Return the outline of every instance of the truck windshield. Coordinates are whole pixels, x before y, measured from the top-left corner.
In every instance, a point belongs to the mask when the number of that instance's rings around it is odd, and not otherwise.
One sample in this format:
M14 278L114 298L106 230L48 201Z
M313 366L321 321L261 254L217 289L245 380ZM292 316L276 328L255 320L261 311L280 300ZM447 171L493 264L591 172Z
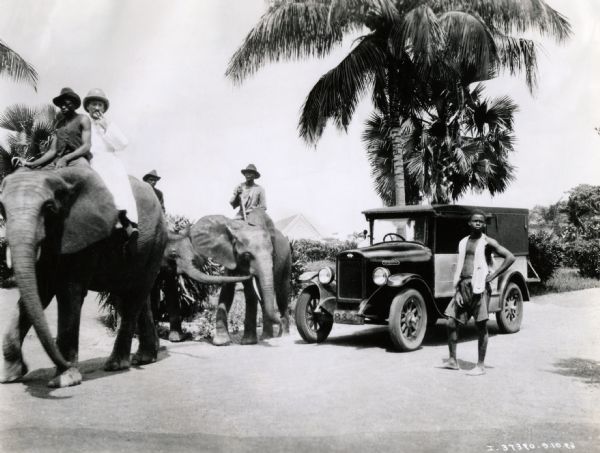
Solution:
M420 218L381 219L375 219L373 223L373 232L372 230L373 243L377 243L385 241L413 241L425 244L426 236L426 218L422 217Z

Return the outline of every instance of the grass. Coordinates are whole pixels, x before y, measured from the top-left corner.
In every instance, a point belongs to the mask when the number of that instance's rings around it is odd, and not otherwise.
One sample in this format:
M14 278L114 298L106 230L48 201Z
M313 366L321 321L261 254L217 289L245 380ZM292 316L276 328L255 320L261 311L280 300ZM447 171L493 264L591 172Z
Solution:
M539 295L551 293L557 293L580 290L600 287L600 280L591 278L583 277L579 275L577 269L569 268L559 268L551 278L544 284L530 284L530 291L532 295Z

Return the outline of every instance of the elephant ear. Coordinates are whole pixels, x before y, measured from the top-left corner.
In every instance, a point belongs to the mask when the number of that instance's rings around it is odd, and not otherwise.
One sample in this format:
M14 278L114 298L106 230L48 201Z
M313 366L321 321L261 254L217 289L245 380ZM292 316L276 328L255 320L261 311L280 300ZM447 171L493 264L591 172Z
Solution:
M232 220L222 215L213 215L203 217L192 226L189 233L194 249L198 254L207 257L231 270L235 269L237 265L234 249L235 242L235 238L231 232L229 224Z
M57 194L57 198L62 198L61 202L67 208L67 215L65 219L61 245L61 253L68 254L77 252L97 242L110 236L117 221L118 212L112 195L96 172L89 167L83 166L76 166L52 170L67 183L68 187L67 193Z

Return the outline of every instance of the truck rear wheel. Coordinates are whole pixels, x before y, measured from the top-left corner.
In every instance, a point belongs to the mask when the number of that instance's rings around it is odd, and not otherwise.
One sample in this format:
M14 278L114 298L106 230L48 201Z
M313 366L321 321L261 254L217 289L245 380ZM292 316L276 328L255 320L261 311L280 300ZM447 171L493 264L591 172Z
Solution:
M427 308L423 297L419 291L415 289L406 289L398 294L392 301L388 323L391 338L394 346L397 350L404 351L411 351L419 348L422 342L426 331L427 323Z
M510 282L505 289L501 305L501 310L496 313L496 318L500 331L504 333L514 333L520 330L523 314L523 298L521 290L517 284L513 282Z
M325 311L314 313L319 303L319 298L313 296L309 293L305 292L300 295L296 303L295 316L296 326L301 337L308 343L320 343L325 341L332 330L333 322L333 317Z

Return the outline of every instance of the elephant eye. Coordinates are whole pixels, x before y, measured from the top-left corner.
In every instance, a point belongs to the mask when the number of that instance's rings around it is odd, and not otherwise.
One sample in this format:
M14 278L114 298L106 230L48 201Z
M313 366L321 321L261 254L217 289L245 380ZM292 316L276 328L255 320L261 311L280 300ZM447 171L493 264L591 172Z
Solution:
M48 201L44 204L43 209L47 212L49 212L53 214L57 214L59 209L58 210L58 205L53 201Z

